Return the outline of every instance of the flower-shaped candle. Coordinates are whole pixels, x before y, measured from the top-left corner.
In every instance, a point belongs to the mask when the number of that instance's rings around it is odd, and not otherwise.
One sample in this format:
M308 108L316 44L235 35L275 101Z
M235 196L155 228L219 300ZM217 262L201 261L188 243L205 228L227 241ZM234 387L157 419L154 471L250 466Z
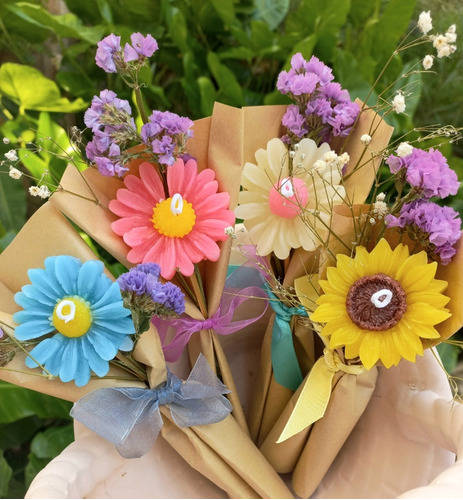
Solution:
M237 217L242 218L249 233L249 239L256 244L258 254L265 256L273 251L278 258L286 260L291 250L301 247L308 251L314 250L326 237L330 219L330 213L333 206L341 203L345 194L344 187L340 186L341 170L333 164L323 160L324 156L331 151L326 142L319 147L310 139L302 139L290 163L290 155L288 149L280 139L273 139L268 142L266 150L261 149L256 152L257 165L250 163L245 164L242 175L242 185L244 189L239 196L239 205L235 210Z
M22 291L15 294L15 300L24 310L16 312L13 317L14 321L20 324L15 328L15 337L21 341L31 340L56 332L54 335L43 340L30 352L30 356L26 360L26 365L31 368L41 365L53 375L58 376L64 383L74 380L78 387L88 384L92 370L98 377L104 377L109 371L109 361L113 359L119 350L131 350L134 345L130 336L135 332L129 309L124 308L119 286L103 273L103 263L99 261L88 261L83 263L75 257L62 255L46 258L45 269L31 269L28 273L31 283L22 287Z
M317 299L318 307L311 316L311 320L315 322L326 323L321 334L329 338L329 348L334 349L344 347L347 360L359 357L362 364L369 370L379 359L387 369L398 364L401 358L414 362L417 354L423 355L423 339L437 339L441 337L434 326L449 318L451 314L445 307L450 299L442 293L447 288L447 281L434 279L437 268L437 262L428 264L427 254L423 251L410 256L408 247L400 243L393 251L385 239L381 239L372 252L368 253L365 248L359 247L354 258L343 255L337 255L337 266L327 268L327 280L320 280L319 283L325 293Z
M216 242L228 238L224 229L234 224L235 219L232 211L228 210L229 198L228 193L218 193L218 184L213 170L206 169L198 173L196 161L190 160L185 163L180 159L167 169L167 183L169 194L166 200L161 179L154 166L146 162L140 165L139 176L129 175L123 180L127 189L118 189L117 200L112 200L109 206L112 212L122 218L112 224L113 231L122 237L131 248L127 257L131 263L158 262L161 268L161 276L166 279L172 279L177 268L183 276L191 276L194 271L194 264L204 259L217 261L220 255L220 249Z

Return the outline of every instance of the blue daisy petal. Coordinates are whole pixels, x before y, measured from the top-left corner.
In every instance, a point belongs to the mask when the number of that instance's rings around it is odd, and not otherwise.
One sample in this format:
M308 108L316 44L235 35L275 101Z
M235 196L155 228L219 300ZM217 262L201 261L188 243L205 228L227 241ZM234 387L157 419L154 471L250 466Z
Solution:
M45 310L41 310L38 308L28 308L27 310L23 310L16 312L13 316L13 320L17 323L25 323L29 321L33 321L36 319L46 319L50 323L49 319L50 315L50 311Z
M53 269L53 274L47 273L49 272L42 269L32 269L27 272L33 288L27 288L22 292L24 293L32 298L36 295L28 294L28 292L36 291L47 297L51 300L55 300L61 297L65 294L64 290L56 278Z
M38 288L33 285L26 285L22 287L22 291L17 293L17 299L15 296L15 301L24 308L29 308L33 304L41 307L44 305L49 307L53 309L56 303L56 298L54 294L52 298L38 289Z
M134 347L134 343L131 337L130 336L126 336L123 342L119 348L120 351L127 352L131 352Z
M80 352L79 346L79 342L76 342L76 339L69 339L65 348L62 355L61 362L61 366L59 371L59 375L60 379L64 382L69 382L75 379L78 371L79 363L85 363L86 361L83 356L79 356Z
M84 355L86 358L91 369L96 375L100 377L104 377L108 373L109 369L109 364L107 360L104 360L99 356L90 342L83 342L82 345Z
M123 308L122 302L122 298L119 286L117 282L112 282L108 288L103 296L96 302L92 304L92 312L103 307L110 304L119 302Z
M110 332L114 332L124 334L131 334L135 333L135 328L132 320L130 316L126 317L120 318L115 322L109 318L94 318L94 325L106 329Z
M55 337L51 338L48 338L39 343L35 348L30 351L30 356L27 357L25 361L26 365L30 368L36 368L38 365L36 361L43 366L48 365L48 360L54 358L59 352L62 347L60 343L56 341ZM52 371L49 366L46 366L47 370L54 375L58 375L58 370Z
M88 340L92 345L99 356L104 360L109 361L115 358L118 352L119 346L122 342L121 338L119 343L117 342L120 337L115 335L110 336L103 333L93 328L87 334L86 336Z
M57 256L55 262L55 273L58 280L62 286L64 291L66 295L75 295L77 292L77 281L79 273L79 270L81 266L81 262L76 258L68 256Z
M39 319L31 321L21 324L15 328L15 338L21 341L25 341L33 339L38 338L55 330L55 328L48 319ZM16 321L15 319L16 315L13 315L13 320Z
M48 371L56 376L58 376L62 362L62 357L68 341L69 339L60 334L56 334L52 338L56 344L56 349L53 353L53 355L50 355L46 363L46 367Z
M104 267L102 261L92 260L83 263L79 271L77 283L77 294L87 300L97 301L104 293L107 288L107 286L103 288L99 286L100 282L99 277L103 271ZM100 290L95 291L95 287Z
M91 376L91 371L90 367L88 363L81 363L79 367L79 370L77 374L75 379L75 383L77 387L82 387L86 385L89 381Z

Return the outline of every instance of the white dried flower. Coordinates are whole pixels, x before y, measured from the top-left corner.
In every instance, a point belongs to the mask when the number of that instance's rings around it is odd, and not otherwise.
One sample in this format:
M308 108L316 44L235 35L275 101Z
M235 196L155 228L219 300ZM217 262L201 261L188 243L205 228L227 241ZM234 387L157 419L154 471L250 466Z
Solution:
M433 46L437 49L442 46L448 44L446 36L441 34L436 35L438 36L432 36L431 39L433 42Z
M425 12L424 10L419 16L418 23L417 22L418 27L422 33L426 35L428 32L432 30L432 19L430 13L430 11Z
M413 152L413 146L412 146L407 142L403 142L401 143L400 143L396 151L398 156L401 157L405 157L409 155Z
M22 176L22 172L19 170L13 167L10 167L9 170L9 176L14 179L18 179Z
M338 156L337 163L339 167L343 167L345 165L349 162L350 158L349 154L347 152L343 152L339 157Z
M447 34L451 33L452 34L456 33L456 24L452 24L447 30Z
M333 151L329 151L323 155L323 160L328 163L335 162L337 159L337 154Z
M10 140L6 137L3 138L3 143L5 144L9 144L10 142Z
M404 112L406 108L405 99L402 93L399 91L392 101L392 108L395 112L399 114Z
M376 220L372 217L369 221L371 225L375 225L376 224Z
M231 226L227 227L226 227L224 231L227 236L234 238L236 238L236 236L234 228Z
M388 208L387 204L383 201L376 201L373 205L373 213L377 215L379 219L381 219L386 215L388 214Z
M17 155L16 150L13 149L9 151L3 155L10 161L16 161L18 160L18 156Z
M428 70L433 66L434 56L430 55L426 55L423 60L422 63L425 70Z
M42 185L39 190L39 194L40 198L45 199L49 198L51 195L51 193L48 187L44 185Z
M451 44L455 43L457 39L457 37L456 33L446 32L445 36L447 40L448 43Z
M370 135L366 134L363 134L360 139L361 143L365 145L366 146L370 144L372 139Z
M318 173L323 173L327 167L327 165L326 161L322 160L317 160L313 165L313 170Z
M29 194L34 197L40 196L40 188L37 186L32 186L30 187L29 188Z
M295 151L293 150L292 149L289 153L290 158L294 158L295 156Z
M451 55L456 49L455 45L451 45L445 44L447 45L443 45L438 48L437 49L437 57L440 58L447 57Z

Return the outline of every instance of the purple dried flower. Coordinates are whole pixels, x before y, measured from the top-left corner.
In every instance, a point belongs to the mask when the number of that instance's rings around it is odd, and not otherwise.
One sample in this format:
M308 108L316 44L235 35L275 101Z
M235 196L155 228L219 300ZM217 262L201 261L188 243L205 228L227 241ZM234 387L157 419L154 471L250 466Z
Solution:
M141 59L148 58L152 56L154 52L158 50L158 45L155 39L149 34L145 37L140 33L132 33L131 38L132 46L128 44L125 45L124 52L124 58L126 62L129 62Z
M96 54L96 64L108 73L116 73L118 64L121 59L121 47L120 43L121 37L111 34L106 37L97 44L98 48Z
M300 138L301 138L309 131L304 127L305 123L305 117L300 113L297 105L289 105L285 114L282 119L282 123L291 133Z
M405 169L405 176L406 180L411 186L415 188L426 198L437 197L444 198L450 195L455 195L460 187L456 173L448 166L446 158L439 151L431 148L428 152L414 147L412 153L399 159L392 154L386 161L393 173L399 172L400 170Z
M316 56L312 56L308 63L306 63L305 68L307 72L311 72L318 76L322 86L327 84L334 79L331 68L323 63Z
M158 278L160 275L161 270L160 266L156 263L145 263L143 264L138 264L136 267L138 270L146 274L152 275Z
M175 144L170 136L164 135L161 140L155 139L152 143L152 150L155 154L159 155L159 162L162 164L171 165L176 161L173 155L175 148Z
M456 212L453 208L446 206L443 207L432 202L419 200L403 206L400 213L399 218L389 214L385 219L388 227L397 227L403 229L407 229L407 231L413 239L420 242L424 247L428 249L431 255L439 257L443 265L448 264L457 251L453 246L461 238L461 220Z

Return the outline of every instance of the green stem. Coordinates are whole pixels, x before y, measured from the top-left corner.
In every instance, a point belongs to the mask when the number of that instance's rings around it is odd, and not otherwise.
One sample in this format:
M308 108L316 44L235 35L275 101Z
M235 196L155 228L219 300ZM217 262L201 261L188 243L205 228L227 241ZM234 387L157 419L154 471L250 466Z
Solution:
M136 97L137 106L140 113L140 115L144 124L148 123L148 118L144 108L143 100L141 92L139 85L135 85L134 89Z

